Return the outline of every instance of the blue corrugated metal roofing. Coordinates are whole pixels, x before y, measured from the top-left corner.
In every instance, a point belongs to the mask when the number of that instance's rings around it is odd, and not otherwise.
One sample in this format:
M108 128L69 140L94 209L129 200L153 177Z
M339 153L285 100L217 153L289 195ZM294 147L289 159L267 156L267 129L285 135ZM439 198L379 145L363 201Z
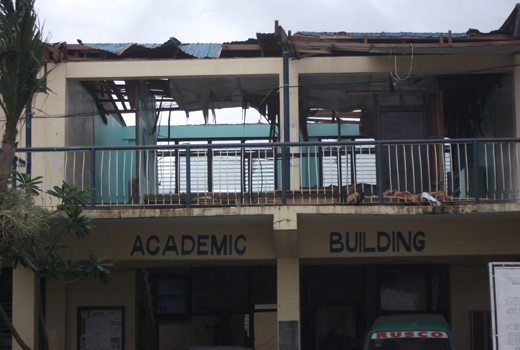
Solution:
M170 40L162 44L149 44L127 43L87 43L89 44L81 43L85 46L96 50L100 50L112 53L118 55L122 55L127 50L132 47L134 47L153 50L169 46L178 47L183 52L191 56L198 58L219 58L222 50L222 44L209 43L209 44L198 43L194 44L180 44L180 42L174 38L171 38Z
M183 44L179 45L179 49L185 53L192 56L199 58L219 58L222 51L222 44L208 43L210 44L195 43L197 44Z
M172 36L169 40L161 44L150 44L128 43L95 43L83 44L79 39L78 42L83 45L93 49L100 50L113 53L113 54L120 55L133 46L141 48L150 49L154 49L171 46L176 48L181 42Z
M377 32L372 33L334 32L320 32L304 31L302 32L298 32L295 34L300 34L314 36L323 36L321 35L338 36L363 37L366 35L368 37L405 37L432 38L437 38L441 36L448 37L450 33L428 33L406 32ZM462 38L467 37L467 33L452 33L451 36L455 38Z
M127 50L133 47L153 50L170 46L177 47L186 54L198 58L219 58L222 51L223 44L213 43L204 43L182 44L176 39L172 37L167 42L160 44L117 43L106 43L82 44L93 49L109 52L117 55L121 55ZM304 31L296 33L297 34L320 37L324 35L335 36L364 37L364 36L376 38L377 37L397 37L437 38L441 36L448 37L449 33L427 33L405 32L387 32L369 33L325 32L318 32ZM469 36L465 33L451 33L451 37L456 38L463 38Z
M83 45L93 49L100 50L112 53L117 55L121 55L125 51L131 47L134 46L142 47L148 49L153 49L162 46L162 44L147 44L125 43L96 43L90 44L84 44Z

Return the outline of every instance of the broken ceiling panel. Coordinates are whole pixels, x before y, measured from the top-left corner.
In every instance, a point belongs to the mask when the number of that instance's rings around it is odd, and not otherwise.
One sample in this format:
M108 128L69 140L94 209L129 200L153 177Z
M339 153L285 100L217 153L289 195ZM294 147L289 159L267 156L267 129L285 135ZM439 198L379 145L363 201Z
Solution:
M266 104L269 93L278 89L278 77L264 77L260 78L252 77L220 77L218 78L178 78L170 80L170 90L172 95L179 105L180 109L187 111L205 111L225 108L246 107L244 101L249 102L253 107L257 108L262 102ZM272 94L272 97L278 99L277 94Z
M384 91L390 91L389 87L390 83L388 75L365 76L333 75L307 75L302 77L301 82L302 98L306 103L306 107L311 108L321 108L334 111L347 112L358 109L363 109L371 100L372 93ZM420 91L437 89L437 83L434 77L426 78L413 76L405 82L401 82L393 87L398 91Z

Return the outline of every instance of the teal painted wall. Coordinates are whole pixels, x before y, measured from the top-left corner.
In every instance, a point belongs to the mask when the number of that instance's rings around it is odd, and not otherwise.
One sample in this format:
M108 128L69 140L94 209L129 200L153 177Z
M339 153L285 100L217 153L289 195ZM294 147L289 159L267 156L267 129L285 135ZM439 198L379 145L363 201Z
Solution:
M170 126L170 139L199 141L211 139L216 140L238 140L268 139L270 126L266 124L242 124L238 125L204 125ZM158 126L156 135L149 134L155 120L155 115L150 97L146 91L141 91L141 98L140 103L142 123L140 133L140 144L154 144L162 139L168 138L168 126ZM130 178L135 177L135 152L113 151L111 157L114 166L109 169L105 167L114 177L117 170L114 164L118 164L119 171L124 168L124 183L112 184L110 193L113 195L116 188L118 189L117 201L128 199L128 182ZM300 172L301 187L311 188L319 185L319 160L315 155L315 147L309 148L303 147L301 150L300 167L307 170ZM135 127L114 126L105 126L95 135L99 135L99 145L135 145ZM140 169L141 189L141 193L155 193L157 184L155 180L154 172L157 166L153 152L140 153ZM309 124L308 129L310 142L316 142L323 138L330 139L337 138L338 128L337 124ZM341 124L342 139L362 137L359 131L359 126L355 124ZM103 199L106 203L113 196L107 197L109 189L103 188ZM280 189L281 172L278 171L278 189ZM277 167L281 170L281 162L277 162ZM145 177L144 169L149 170ZM111 155L106 154L105 158ZM117 158L117 162L113 161Z
M196 140L217 139L241 139L264 138L268 138L269 134L270 126L266 124L242 124L238 125L196 125L170 126L170 139ZM309 139L318 141L321 138L337 138L338 132L338 128L336 124L308 124ZM355 124L341 124L341 130L342 138L345 139L352 137L362 137L359 131L359 125ZM160 140L168 137L168 126L159 126L157 138Z
M128 179L135 176L135 152L125 151L97 151L96 156L96 202L103 204L112 203L121 203L128 202L129 193ZM127 140L125 140L123 135L127 128L123 127L112 117L108 116L108 122L106 125L98 114L94 119L94 137L96 146L121 146L135 144L135 134L131 143ZM133 167L131 160L133 157ZM135 133L135 128L132 129Z
M133 190L130 185L131 179L136 178L136 163L139 158L141 185L141 195L147 192L154 192L156 184L155 176L149 176L155 173L156 162L154 155L147 153L149 151L97 151L96 156L96 202L103 204L132 203ZM97 111L94 124L95 146L116 146L135 145L135 127L123 127L113 118L109 116L107 125L105 124ZM140 128L139 132L140 144L156 145L156 137L153 133L153 126L155 122L155 113L153 97L145 84L140 84L141 88L139 103L140 113Z

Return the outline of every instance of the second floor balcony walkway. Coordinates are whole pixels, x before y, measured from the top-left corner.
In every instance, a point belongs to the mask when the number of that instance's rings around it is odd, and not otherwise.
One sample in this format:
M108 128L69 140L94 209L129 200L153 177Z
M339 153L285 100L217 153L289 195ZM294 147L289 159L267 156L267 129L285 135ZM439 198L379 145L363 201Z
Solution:
M29 162L32 176L44 176L44 191L65 181L81 189L96 188L92 194L91 209L142 208L175 208L298 205L320 206L325 205L418 205L447 206L455 204L519 203L519 139L446 139L442 140L400 141L361 141L298 143L255 143L96 147L47 148L18 149L16 167L19 172L27 172ZM43 194L42 205L53 206L51 198Z

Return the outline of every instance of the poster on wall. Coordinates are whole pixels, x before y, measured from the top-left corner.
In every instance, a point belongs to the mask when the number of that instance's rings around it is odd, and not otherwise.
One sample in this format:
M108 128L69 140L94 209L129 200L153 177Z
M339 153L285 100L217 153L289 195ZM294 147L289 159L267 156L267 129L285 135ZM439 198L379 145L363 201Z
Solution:
M77 350L124 350L124 307L78 307L78 320L77 318L78 329Z
M496 263L489 263L490 286L492 321L492 332L493 346L494 350L520 350L520 263Z

